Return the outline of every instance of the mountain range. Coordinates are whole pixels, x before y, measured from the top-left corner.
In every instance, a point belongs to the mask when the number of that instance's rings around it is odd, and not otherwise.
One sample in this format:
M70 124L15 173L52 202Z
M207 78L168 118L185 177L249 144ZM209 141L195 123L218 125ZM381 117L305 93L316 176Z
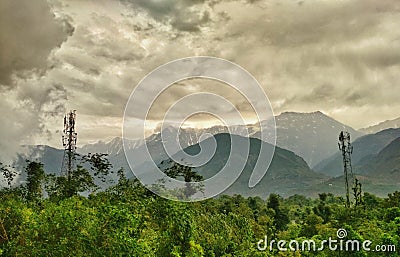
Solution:
M264 180L256 188L244 190L254 165L251 161L257 154L256 147L252 146L251 158L239 180L225 192L255 195L262 195L272 192L278 192L285 196L291 193L303 193L309 195L315 195L316 190L334 190L334 187L328 187L326 183L332 180L339 180L343 172L341 155L338 151L338 135L341 130L349 131L351 135L354 149L352 157L354 172L362 175L365 182L374 190L379 177L376 170L382 170L383 174L394 174L391 181L387 180L378 180L381 184L380 193L390 192L386 185L395 185L399 179L396 175L399 161L396 156L389 153L397 150L396 139L400 137L400 128L394 129L387 129L374 134L365 134L345 125L320 112L304 113L285 112L275 117L277 128L277 149L270 168ZM131 140L116 138L108 142L100 141L96 143L84 145L77 150L78 154L97 153L108 153L110 161L116 169L123 167L128 177L133 177L122 147L124 142L128 154L132 152L140 153L148 150L155 161L159 163L169 158L164 149L163 145L170 140L176 140L172 137L177 133L177 128L167 127L163 132L163 139L160 132L153 134L144 140ZM14 163L20 170L25 166L25 159L43 161L46 172L55 174L60 171L63 154L63 150L47 146L24 146L24 151L18 155ZM179 142L183 149L190 151L197 147L201 134L208 133L207 137L200 139L207 140L213 135L223 145L228 128L221 126L215 126L210 128L185 128L179 130ZM246 126L240 125L229 128L233 135L251 137L252 145L268 144L260 139L260 127L254 124ZM215 159L210 165L197 169L205 176L210 175L211 167L219 167L227 155L225 148L220 148ZM135 168L146 164L139 154L134 162ZM270 133L270 122L261 122L261 126ZM19 180L24 181L23 175Z
M282 148L292 151L301 157L312 167L333 154L337 151L337 136L341 130L349 131L354 139L358 138L364 134L349 127L320 112L305 113L285 112L275 117L276 127L276 145ZM168 158L163 145L167 140L175 140L173 136L179 134L179 142L182 148L198 143L201 135L209 134L209 136L221 133L228 133L228 128L221 126L215 126L208 128L202 128L198 129L190 128L179 129L171 126L163 130L163 139L160 133L156 133L148 137L145 141L141 140L127 140L128 151L135 150L139 152L146 150L146 144L154 160L162 160ZM104 142L100 142L89 146L84 146L78 150L81 153L93 152L97 149L103 149L104 152L115 156L116 162L124 166L124 161L125 157L122 148L122 138L115 138L106 146ZM253 124L245 126L241 125L230 127L230 132L233 134L252 137L261 139L260 130L260 126L268 133L271 131L271 122L264 121L259 125ZM142 158L138 158L134 161L136 165L142 165ZM270 143L274 141L270 138L263 140Z

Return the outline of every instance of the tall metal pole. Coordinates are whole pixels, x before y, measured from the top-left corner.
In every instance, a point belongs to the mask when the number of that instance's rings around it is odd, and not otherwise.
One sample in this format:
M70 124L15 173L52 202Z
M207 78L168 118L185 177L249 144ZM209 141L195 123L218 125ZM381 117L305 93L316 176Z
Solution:
M344 171L345 182L346 196L346 207L350 207L350 202L349 183L349 173L353 177L351 161L351 156L353 148L350 142L350 135L347 131L342 131L339 135L339 149L341 150L343 159Z
M62 165L61 174L69 177L74 167L74 157L76 149L77 134L75 131L75 127L76 111L74 110L65 115L64 120L64 127L62 139L63 143L64 151L64 156Z

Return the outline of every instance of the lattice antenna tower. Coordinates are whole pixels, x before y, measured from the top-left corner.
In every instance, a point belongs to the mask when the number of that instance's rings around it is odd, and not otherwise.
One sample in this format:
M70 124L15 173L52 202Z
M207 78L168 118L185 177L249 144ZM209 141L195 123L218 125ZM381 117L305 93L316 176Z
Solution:
M77 138L77 134L75 129L76 115L76 109L66 114L64 118L64 128L62 137L62 141L64 149L64 155L62 165L61 174L64 176L70 176L70 175L75 167L75 158Z
M351 155L353 151L353 148L351 144L350 137L350 133L346 131L341 131L339 135L339 142L338 144L342 154L344 170L345 185L346 195L346 207L350 207L349 178L351 175L351 178L354 182L354 176L352 170L351 159Z

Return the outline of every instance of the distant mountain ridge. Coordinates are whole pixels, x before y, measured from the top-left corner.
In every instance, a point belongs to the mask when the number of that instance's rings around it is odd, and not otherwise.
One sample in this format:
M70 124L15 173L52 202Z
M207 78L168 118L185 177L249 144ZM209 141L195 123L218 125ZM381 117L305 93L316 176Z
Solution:
M300 156L311 166L313 166L335 153L337 149L337 136L341 130L345 130L351 133L353 140L364 134L337 121L321 112L304 113L286 112L275 117L276 125L276 143L279 147L293 151ZM228 133L228 128L221 126L215 126L207 128L183 128L179 130L179 142L183 148L198 143L200 136L205 133L211 135L215 135L221 133ZM166 157L160 132L151 135L145 140L133 140L128 150L135 148L145 150L145 141L151 152L155 159L165 159ZM103 150L102 152L119 155L119 159L123 160L122 139L115 139L108 143L108 145L103 142L83 147L78 151L85 152L90 152L97 148ZM249 125L238 125L230 127L231 133L236 135L253 137L261 139L260 127L254 123ZM272 124L270 121L262 121L261 125L268 135L262 140L271 143L274 141L271 134ZM163 134L165 140L174 140L171 136L177 134L179 129L171 126L164 129Z
M96 153L105 153L109 155L116 155L122 152L123 152L123 139L120 137L116 137L111 140L107 142L103 141L99 141L95 143L83 145L82 147L78 147L77 152L81 154ZM136 139L138 140L125 140L126 147L129 149L138 147L143 144L144 144L144 140Z
M350 131L354 139L362 134L320 112L305 113L285 112L275 117L276 125L277 146L292 151L301 157L311 166L323 160L336 152L337 142L336 135L343 129ZM146 138L146 140L141 139L135 140L125 139L125 144L128 152L135 150L137 152L149 150L154 160L162 160L168 157L163 146L163 140L175 140L173 136L178 132L178 128L169 126L163 132L164 139L161 137L161 133L155 133ZM108 142L101 141L91 144L87 144L77 149L79 154L95 153L93 152L109 154L114 166L123 167L128 172L129 168L123 149L123 138L117 137ZM179 143L184 148L198 143L200 136L206 133L210 136L222 133L228 133L228 127L218 126L198 129L192 128L185 128L179 129ZM231 133L242 136L248 136L260 139L260 127L255 124L246 125L238 125L230 127ZM271 122L262 120L261 125L268 134L264 140L270 143L275 140L271 139ZM143 159L139 156L135 161L136 165L143 163Z
M372 126L365 128L360 129L359 131L364 132L362 133L373 134L389 128L400 128L400 117L392 120L388 120L384 121Z

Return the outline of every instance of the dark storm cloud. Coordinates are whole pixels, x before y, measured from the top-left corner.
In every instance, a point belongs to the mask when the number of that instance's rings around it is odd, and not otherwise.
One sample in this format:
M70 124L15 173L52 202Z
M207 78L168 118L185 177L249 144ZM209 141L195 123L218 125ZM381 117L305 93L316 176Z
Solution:
M18 72L35 69L40 70L44 70L47 66L47 57L54 48L59 46L72 33L72 29L68 23L56 20L45 0L32 1L30 0L1 0L0 6L0 84L5 85L9 85L13 82L11 80L13 72Z

